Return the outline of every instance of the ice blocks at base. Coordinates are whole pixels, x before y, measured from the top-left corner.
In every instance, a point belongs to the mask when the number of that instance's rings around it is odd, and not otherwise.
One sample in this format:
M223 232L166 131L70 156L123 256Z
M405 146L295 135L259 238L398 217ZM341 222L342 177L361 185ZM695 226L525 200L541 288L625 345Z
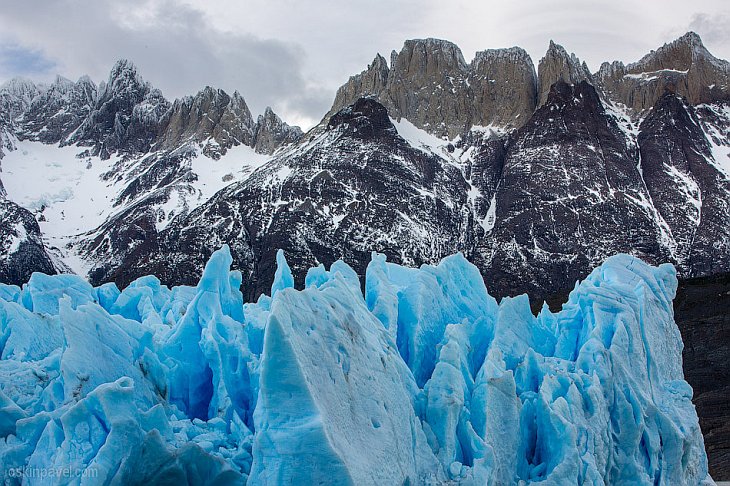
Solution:
M94 289L79 277L35 275L25 287L0 286L0 479L10 484L283 484L596 484L710 484L701 432L681 365L682 342L671 312L677 277L670 264L655 268L627 255L613 256L577 286L560 313L531 314L527 297L506 298L499 304L488 295L478 270L457 254L436 265L412 269L388 263L383 255L373 254L362 295L356 273L342 262L309 270L303 291L297 289L282 252L271 295L245 305L240 291L241 273L231 270L231 254L225 246L212 256L197 287L164 287L154 276L142 277L122 291L111 283ZM51 470L68 470L71 476L49 476Z

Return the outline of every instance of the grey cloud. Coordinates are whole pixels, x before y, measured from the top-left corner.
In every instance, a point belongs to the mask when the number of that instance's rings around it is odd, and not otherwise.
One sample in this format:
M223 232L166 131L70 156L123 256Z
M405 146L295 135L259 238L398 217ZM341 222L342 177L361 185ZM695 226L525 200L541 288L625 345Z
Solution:
M730 44L730 14L725 13L721 14L696 13L692 17L689 25L689 29L699 33L705 42L709 44L726 45Z

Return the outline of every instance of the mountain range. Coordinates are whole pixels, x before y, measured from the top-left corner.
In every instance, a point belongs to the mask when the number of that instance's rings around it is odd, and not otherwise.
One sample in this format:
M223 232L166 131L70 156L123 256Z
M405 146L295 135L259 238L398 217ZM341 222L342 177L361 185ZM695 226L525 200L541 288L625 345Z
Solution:
M222 243L231 243L234 256L247 274L243 284L252 298L271 285L276 249L284 248L299 282L306 268L344 257L361 275L374 249L396 262L418 266L460 250L480 268L492 293L499 296L527 292L537 298L567 289L612 253L629 252L651 263L673 262L685 278L730 271L730 140L730 66L707 51L697 34L689 33L630 64L604 63L596 73L553 41L536 68L522 48L484 50L468 64L456 44L437 39L409 40L387 60L378 54L366 70L345 82L321 123L305 134L283 122L270 108L255 121L242 96L207 87L195 95L170 102L139 75L133 64L122 59L98 87L86 76L75 82L59 77L48 87L18 78L0 88L5 210L2 215L3 260L0 276L10 283L24 283L32 271L85 273L95 283L114 281L122 286L152 271L169 283L194 283L209 255ZM72 180L48 167L48 188L43 176L26 179L37 168L39 149L64 169L76 166Z

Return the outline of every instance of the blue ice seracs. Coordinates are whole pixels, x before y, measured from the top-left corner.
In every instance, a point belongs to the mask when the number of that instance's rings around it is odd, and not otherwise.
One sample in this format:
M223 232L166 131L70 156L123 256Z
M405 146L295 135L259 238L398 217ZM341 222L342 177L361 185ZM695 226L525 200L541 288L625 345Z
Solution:
M652 267L628 255L613 256L577 285L561 312L532 315L527 297L505 298L498 304L487 292L479 271L458 253L435 265L414 269L388 263L383 255L374 254L365 276L364 296L356 273L341 261L309 270L303 290L298 290L282 252L277 255L278 267L270 296L263 295L254 303L243 303L240 272L230 270L232 259L227 246L213 254L197 287L164 287L154 276L141 277L121 292L113 283L94 288L79 277L35 275L22 289L0 284L0 479L8 484L235 484L266 485L295 484L370 485L634 484L685 485L712 484L690 386L684 381L681 363L682 340L673 319L672 303L678 282L672 265Z

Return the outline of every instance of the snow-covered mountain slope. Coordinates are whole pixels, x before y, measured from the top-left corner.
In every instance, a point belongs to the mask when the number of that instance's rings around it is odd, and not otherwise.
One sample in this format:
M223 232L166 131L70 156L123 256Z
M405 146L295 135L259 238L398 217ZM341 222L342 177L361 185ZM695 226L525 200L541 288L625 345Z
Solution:
M364 272L371 248L378 248L396 260L416 264L436 260L467 244L471 214L467 205L467 184L459 167L443 161L433 153L414 148L398 135L383 106L373 100L361 100L331 118L327 130L311 139L285 149L243 181L231 184L195 211L173 221L152 244L141 246L138 251L119 254L124 258L114 262L102 260L106 278L129 282L141 266L155 271L166 281L190 282L196 271L217 246L224 242L230 242L233 253L247 274L251 293L259 293L270 285L273 274L276 249L285 249L290 255L297 279L301 281L307 268L321 262L330 264L344 254L360 275Z
M14 80L1 87L0 140L3 144L2 177L9 199L32 213L40 225L38 270L52 272L46 260L58 260L57 268L69 268L85 276L95 263L83 250L86 245L114 239L118 246L103 251L103 258L114 259L117 248L132 246L136 237L152 235L164 228L175 216L189 212L231 182L243 179L281 145L297 140L302 131L285 123L269 109L254 123L244 100L237 92L230 96L223 91L206 88L196 95L170 103L137 73L136 69L129 61L120 61L113 68L107 81L97 88L86 76L75 83L59 76L49 87L39 87L27 80ZM6 274L29 276L33 266L31 261L29 270L5 269Z
M174 478L177 483L249 485L288 484L444 484L571 484L710 485L707 459L689 385L684 381L681 364L682 341L673 319L671 302L678 286L672 265L652 267L629 255L613 256L575 288L561 313L545 309L535 318L525 296L497 303L487 292L478 269L458 254L419 269L397 266L374 252L367 269L364 296L355 271L342 261L308 270L305 290L294 290L292 274L281 251L271 293L247 305L240 291L241 272L230 270L232 258L226 246L212 255L197 286L166 288L154 276L141 277L121 292L113 283L95 288L79 277L36 275L22 288L0 284L0 330L4 338L0 361L0 464L0 479L10 484L47 484L27 471L57 467L96 484L153 484Z

